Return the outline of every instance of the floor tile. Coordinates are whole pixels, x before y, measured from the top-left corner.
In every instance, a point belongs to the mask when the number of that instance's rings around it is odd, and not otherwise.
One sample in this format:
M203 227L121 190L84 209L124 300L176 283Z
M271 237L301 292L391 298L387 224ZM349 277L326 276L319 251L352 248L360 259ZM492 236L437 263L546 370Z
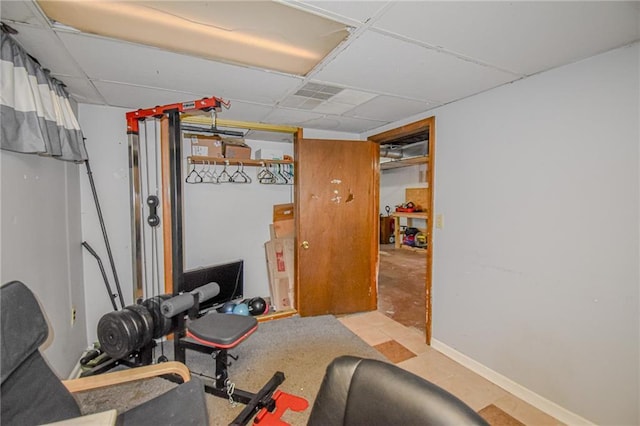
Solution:
M492 426L525 426L524 424L511 416L499 408L492 404L477 412Z
M392 340L389 336L381 331L375 327L363 327L359 328L353 329L350 330L364 341L371 346L374 346Z
M374 346L374 348L384 355L388 359L395 364L417 356L415 354L395 340L391 340Z
M507 394L494 402L496 406L523 423L527 425L545 426L558 425L563 425L563 423L511 394Z

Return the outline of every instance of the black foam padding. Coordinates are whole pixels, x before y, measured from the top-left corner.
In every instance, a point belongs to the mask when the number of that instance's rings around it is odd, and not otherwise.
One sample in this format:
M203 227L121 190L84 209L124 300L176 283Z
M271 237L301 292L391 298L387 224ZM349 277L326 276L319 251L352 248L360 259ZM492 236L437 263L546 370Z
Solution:
M161 307L161 312L165 317L170 318L174 316L184 312L191 308L194 304L194 298L192 294L188 293L184 293L162 302Z
M189 332L194 336L213 345L228 346L233 344L257 327L257 321L254 317L230 314L210 313L189 323L188 328Z
M213 282L197 288L190 292L192 295L198 294L199 302L204 302L216 296L220 293L220 287L217 283Z

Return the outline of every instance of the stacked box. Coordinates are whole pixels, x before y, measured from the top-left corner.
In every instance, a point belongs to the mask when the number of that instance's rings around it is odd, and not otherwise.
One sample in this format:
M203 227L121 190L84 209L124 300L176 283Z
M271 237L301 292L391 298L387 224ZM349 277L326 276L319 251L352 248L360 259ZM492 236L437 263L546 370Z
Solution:
M218 157L219 158L223 156L223 144L221 138L218 136L191 135L190 139L191 143L191 155L196 156Z

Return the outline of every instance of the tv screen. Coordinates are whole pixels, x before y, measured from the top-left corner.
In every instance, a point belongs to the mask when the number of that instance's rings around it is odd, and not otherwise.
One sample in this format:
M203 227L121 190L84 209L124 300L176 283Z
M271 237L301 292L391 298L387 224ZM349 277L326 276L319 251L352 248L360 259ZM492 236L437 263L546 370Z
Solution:
M243 260L218 265L203 267L185 271L184 276L183 291L191 291L196 288L212 282L218 283L221 292L216 296L200 304L200 311L204 311L218 306L226 302L243 298Z

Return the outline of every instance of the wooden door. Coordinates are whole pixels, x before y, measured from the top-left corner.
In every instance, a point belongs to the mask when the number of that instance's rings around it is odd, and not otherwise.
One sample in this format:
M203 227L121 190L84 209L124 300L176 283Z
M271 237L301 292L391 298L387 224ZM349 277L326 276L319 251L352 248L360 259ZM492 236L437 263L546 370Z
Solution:
M302 316L329 314L342 314L373 310L377 308L378 215L379 169L379 148L377 144L367 141L353 141L297 139L295 152L296 172L296 308Z

